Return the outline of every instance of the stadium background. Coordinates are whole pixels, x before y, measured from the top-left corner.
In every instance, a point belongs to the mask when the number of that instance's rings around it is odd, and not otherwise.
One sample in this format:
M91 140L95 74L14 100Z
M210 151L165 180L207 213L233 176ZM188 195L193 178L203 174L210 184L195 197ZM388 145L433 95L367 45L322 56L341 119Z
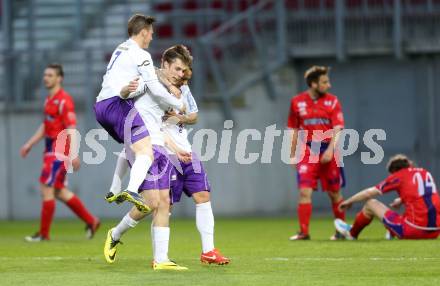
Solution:
M151 1L121 0L0 0L1 13L0 56L0 190L0 219L25 219L38 217L40 205L38 180L41 164L42 142L25 161L19 157L19 148L36 129L42 118L42 105L46 93L41 84L42 71L47 63L57 61L65 66L65 88L76 100L80 131L83 136L80 154L91 151L84 143L84 137L88 130L98 127L91 110L106 66L114 47L126 38L126 21L133 12L154 15L157 19L154 38L150 50L158 66L161 51L172 44L183 43L191 47L195 60L192 90L199 104L199 122L194 129L211 128L222 134L224 119L234 119L234 125L229 163L218 163L218 156L205 163L213 190L214 213L219 216L258 215L288 215L294 217L297 199L295 173L280 159L281 137L276 138L271 164L239 165L234 158L237 134L241 129L254 128L264 133L266 127L274 124L281 130L285 128L290 97L305 88L302 77L305 68L315 64L331 66L332 92L340 98L346 118L346 127L358 130L362 137L365 131L372 128L385 129L387 136L386 141L378 141L385 151L385 159L396 152L404 152L439 178L439 126L436 113L440 106L438 75L440 71L440 0L314 0L259 1L243 0L159 0ZM103 199L109 185L116 159L111 153L121 148L110 140L103 143L107 150L106 160L100 165L83 164L80 172L69 176L71 190L79 194L91 211L101 217L120 217L126 209L109 207ZM347 196L382 179L385 175L384 162L376 165L363 165L359 154L368 150L361 141L361 146L356 153L345 159L348 184L343 194ZM314 194L314 211L330 215L331 211L327 195ZM192 200L184 200L175 210L177 215L188 216L194 213ZM262 152L262 141L248 142L247 152ZM57 210L57 217L71 217L70 212L61 204Z

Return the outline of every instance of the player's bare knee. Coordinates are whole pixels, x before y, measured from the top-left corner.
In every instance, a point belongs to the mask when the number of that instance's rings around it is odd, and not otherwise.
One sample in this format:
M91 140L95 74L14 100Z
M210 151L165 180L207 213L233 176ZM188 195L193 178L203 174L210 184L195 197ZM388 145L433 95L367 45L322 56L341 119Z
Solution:
M343 198L341 193L339 192L341 191L337 191L335 192L327 192L329 197L332 202L332 203L336 203L340 202Z
M57 189L55 192L55 198L59 200L64 201L63 193L62 195Z
M161 196L160 200L159 205L158 207L162 209L166 208L168 209L170 204L170 200L169 196Z
M131 211L130 209L129 215L133 220L138 221L142 220L147 214L138 210L136 207L132 207Z
M69 201L74 195L71 191L65 188L61 189L56 189L55 192L55 196L57 199L62 201L65 202Z
M40 187L40 193L43 200L50 200L55 199L55 195L54 188L50 187L51 186L43 185L43 183Z
M370 216L374 215L374 209L377 205L379 203L378 200L374 199L368 199L365 203L364 208L363 206L363 211L366 215Z
M299 199L300 203L307 203L311 202L312 192L312 190L306 189L300 189L299 192Z
M201 191L203 192L198 192L193 194L193 199L196 204L198 204L205 203L210 201L210 193L207 191Z
M367 207L370 209L375 205L379 202L378 201L377 199L367 199L365 205Z
M154 195L149 196L146 200L146 201L148 205L152 210L155 210L159 208L161 198L160 198L159 194L155 193Z
M131 149L135 154L136 155L145 155L149 156L152 161L153 159L153 153L151 141L150 137L146 137L136 142L131 145Z
M153 199L149 201L148 204L150 208L150 209L154 210L158 209L158 208L160 204L160 200L158 199Z

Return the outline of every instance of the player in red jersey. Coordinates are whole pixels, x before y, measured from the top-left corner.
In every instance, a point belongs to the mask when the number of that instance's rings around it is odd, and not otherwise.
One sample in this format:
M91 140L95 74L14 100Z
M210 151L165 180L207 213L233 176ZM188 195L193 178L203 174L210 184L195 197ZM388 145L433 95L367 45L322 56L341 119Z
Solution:
M353 225L351 226L340 220L335 220L335 225L338 231L348 239L356 239L361 231L376 217L380 219L392 236L402 239L434 239L438 237L440 233L440 198L432 175L426 169L414 167L413 164L405 155L400 154L392 157L388 163L387 168L390 174L386 179L377 185L366 189L358 193L341 203L340 208L345 209L349 208L354 202L366 201L362 210L357 214ZM372 197L386 193L392 191L396 191L399 197L394 200L389 206L397 208L403 204L406 209L402 215L392 210L382 203Z
M337 164L335 157L335 148L340 132L344 127L344 120L341 106L336 96L327 92L331 87L328 73L329 67L313 66L305 72L305 79L309 88L291 99L290 109L287 126L293 130L291 156L300 160L296 165L299 193L298 214L300 230L296 235L291 236L289 240L303 240L310 239L309 226L312 210L312 192L317 189L319 179L323 191L327 193L332 203L332 207L335 218L345 219L345 212L340 210L338 206L343 200L340 189L345 183L342 169ZM337 233L330 238L334 240L343 238Z
M21 157L26 157L34 145L44 138L45 140L45 147L43 157L43 165L40 180L40 188L43 202L42 203L40 229L35 235L24 237L27 242L38 242L44 240L49 240L49 233L51 224L55 209L55 197L63 202L80 218L86 223L86 236L91 239L98 228L100 223L99 219L90 214L78 197L67 188L66 166L70 150L75 142L75 133L70 131L76 127L76 117L74 109L74 103L70 95L62 89L62 82L64 74L62 66L58 64L50 64L45 68L43 81L45 86L49 93L44 105L44 121L39 127L33 136L21 147L20 151ZM60 146L56 145L58 135L66 129L68 135L67 140L60 140L66 142ZM80 167L80 161L77 156L70 162L76 172Z

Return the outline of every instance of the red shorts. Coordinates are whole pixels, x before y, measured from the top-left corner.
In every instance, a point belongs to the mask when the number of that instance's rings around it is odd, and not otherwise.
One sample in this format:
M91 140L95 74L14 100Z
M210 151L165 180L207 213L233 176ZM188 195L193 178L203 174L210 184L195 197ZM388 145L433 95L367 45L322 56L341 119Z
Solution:
M419 229L412 226L405 221L405 217L396 212L392 211L393 210L388 210L385 214L383 220L384 225L392 234L400 239L433 239L437 238L440 234L440 230L430 231Z
M67 172L65 166L64 161L58 160L54 154L44 154L43 158L43 162L42 171L40 177L40 183L41 183L50 187L54 187L56 189L61 189L67 186Z
M314 163L310 163L311 155L311 151L309 147L307 147L303 158L297 165L297 180L299 189L310 188L317 191L318 184L318 180L320 181L322 190L325 191L335 192L340 190L341 188L345 186L345 178L342 166L338 168L335 157L332 161L326 164L322 164L318 162ZM318 156L321 158L322 153Z

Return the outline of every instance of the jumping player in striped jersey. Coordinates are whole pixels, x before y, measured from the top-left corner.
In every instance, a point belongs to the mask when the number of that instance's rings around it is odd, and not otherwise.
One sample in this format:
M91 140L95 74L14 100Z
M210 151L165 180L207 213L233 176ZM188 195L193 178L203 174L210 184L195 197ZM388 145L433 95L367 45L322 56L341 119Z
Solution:
M134 153L134 160L130 174L130 178L127 189L118 194L110 192L106 197L107 202L120 202L127 200L135 204L138 209L145 212L151 211L151 207L146 204L137 192L139 187L146 177L148 171L154 160L151 140L148 128L139 114L134 103L134 98L141 96L148 90L146 95L171 107L182 107L182 101L170 94L167 90L159 81L155 72L151 56L146 50L152 40L154 18L136 14L129 19L128 26L128 34L130 38L115 49L108 65L106 73L103 78L102 88L97 98L95 109L96 119L107 132L119 143L124 144L126 149ZM136 78L140 78L137 90L130 93L122 92L126 84Z
M434 239L438 237L440 233L440 198L433 177L426 169L415 167L411 161L404 155L400 154L392 157L388 163L387 168L390 175L383 181L375 186L366 189L354 195L340 204L340 209L344 210L350 207L353 203L365 201L363 208L356 216L355 220L352 226L339 219L335 219L335 225L338 231L348 239L357 239L361 231L376 217L382 222L391 235L400 239ZM390 207L397 208L403 205L405 209L404 213L402 214L392 210L384 204L372 198L392 191L397 192L398 196L391 204Z
M158 100L146 94L140 97L135 100L135 106L139 113L142 119L148 126L154 153L154 161L148 172L149 176L145 179L138 189L138 191L146 202L154 209L153 218L152 234L156 238L153 242L153 253L154 255L153 270L186 270L187 268L179 265L169 259L168 254L169 235L170 231L169 226L169 201L171 169L171 164L168 159L167 152L164 147L165 143L165 139L161 129L162 125L162 117L169 106ZM191 66L192 62L192 57L187 48L181 45L175 45L166 50L163 54L162 63L163 68L170 76L170 82L175 82L180 81L184 74L185 70ZM138 222L147 215L134 207L125 216L117 226L109 230L104 248L104 255L108 263L112 263L115 261L116 247L124 233L136 226ZM127 161L120 157L115 171L114 182L119 181L127 167ZM117 186L112 185L111 190L117 190ZM126 154L130 155L130 150L127 150Z

